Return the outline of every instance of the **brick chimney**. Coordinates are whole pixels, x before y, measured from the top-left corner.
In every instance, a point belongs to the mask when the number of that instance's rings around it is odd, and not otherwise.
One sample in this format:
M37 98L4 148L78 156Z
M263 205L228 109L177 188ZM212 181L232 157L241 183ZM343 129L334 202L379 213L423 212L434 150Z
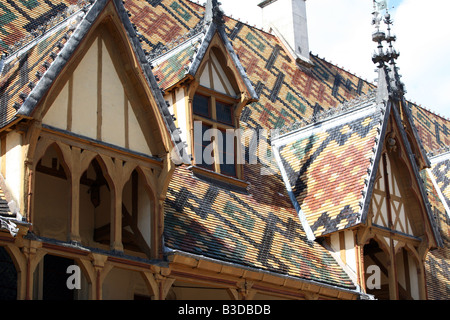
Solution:
M310 56L308 36L306 10L306 0L265 0L257 5L262 8L262 23L264 28L268 29L282 41L284 45L296 59L298 63L309 66L311 64L310 60Z

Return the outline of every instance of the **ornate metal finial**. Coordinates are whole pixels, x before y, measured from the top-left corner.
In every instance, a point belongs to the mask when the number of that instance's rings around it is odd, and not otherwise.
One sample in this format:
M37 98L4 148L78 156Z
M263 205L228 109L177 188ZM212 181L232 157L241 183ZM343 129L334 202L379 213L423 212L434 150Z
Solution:
M388 8L386 0L373 0L373 5L374 7L372 24L375 25L375 31L372 35L372 40L378 44L378 51L373 54L372 61L380 68L384 68L388 77L388 86L390 89L390 93L398 98L402 96L405 92L403 83L400 80L399 69L396 64L399 54L394 48L393 44L396 40L395 36L391 34L391 27L393 23ZM381 30L381 21L386 25L386 32ZM387 49L384 49L384 42L388 44ZM385 10L384 17L382 13ZM389 66L385 65L389 62Z
M389 62L389 58L384 51L382 42L386 40L386 35L384 31L380 30L380 24L382 20L381 10L385 9L385 1L380 2L373 0L373 4L374 8L372 15L373 15L372 23L375 27L375 31L372 35L372 40L378 44L377 49L379 51L375 52L372 58L373 62L377 64L379 68L383 67L385 62Z
M394 87L397 94L401 95L405 94L404 85L400 80L401 77L399 73L399 69L396 62L400 54L394 49L393 44L396 40L396 36L391 34L391 27L393 22L389 13L386 8L386 12L385 16L384 21L387 26L387 32L386 41L389 45L387 54L389 58L390 67L391 75L392 86Z

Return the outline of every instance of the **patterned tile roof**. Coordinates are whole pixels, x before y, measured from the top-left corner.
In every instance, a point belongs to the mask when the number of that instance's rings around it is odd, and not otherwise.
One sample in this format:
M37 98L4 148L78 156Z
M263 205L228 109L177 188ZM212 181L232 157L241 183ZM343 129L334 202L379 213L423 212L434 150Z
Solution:
M434 158L439 161L437 161L432 164L431 170L440 191L448 208L450 208L450 153L448 153L439 157Z
M409 103L414 122L423 146L426 152L431 152L450 145L450 120L442 117L413 103Z
M271 140L269 136L258 141L266 157L258 156L258 164L244 165L244 179L250 184L247 192L195 177L185 166L178 167L170 184L165 207L165 239L167 247L222 260L349 288L355 288L349 278L320 244L308 240L291 202L276 162L271 160ZM244 108L241 117L241 127L256 130L280 129L312 117L372 90L376 86L311 54L312 68L301 67L285 51L280 41L273 35L225 16L225 30L260 100ZM339 208L325 216L315 230L319 234L350 224L349 212L358 210L356 199L361 195L360 183L369 162L370 148L374 142L378 115L374 113L345 125L338 125L312 139L312 144L300 140L297 145L306 144L311 159L307 169L314 173L320 173L320 163L334 161L344 168L350 166L343 158L362 160L351 172L358 182L352 187L347 200L341 192L334 200ZM182 38L197 26L203 17L204 7L187 0L123 0L141 45L147 57ZM54 17L65 8L75 4L76 0L9 0L0 4L0 47L10 53L30 41L29 32L37 29L50 17ZM29 83L37 80L34 76L44 62L48 60L51 51L57 49L60 39L55 34L43 52L39 52L37 43L22 51L26 56L8 57L1 70L0 82L2 93L0 100L2 121L9 121L14 115L14 102L21 103L20 94L29 92ZM428 152L447 144L449 121L411 103L412 114L425 148ZM159 66L154 73L167 68L175 72L160 72L160 85L168 88L181 77L180 69L192 53L180 51L178 56L165 66ZM285 163L299 168L290 154L306 152L293 146L285 146ZM447 266L436 259L440 271ZM301 196L301 182L294 190ZM317 188L314 184L308 182L308 188ZM311 197L311 207L318 206ZM262 176L262 171L272 173ZM250 151L247 143L246 154Z
M165 241L169 248L264 270L343 287L354 288L352 281L322 246L315 242L308 242L295 214L285 196L278 195L278 203L272 201L272 196L236 191L229 187L215 185L194 177L186 167L182 166L176 170L168 191L165 207ZM266 183L274 190L283 190L282 181L271 177ZM267 196L267 203L262 199Z
M296 201L315 236L319 236L353 226L360 222L361 216L371 172L372 171L384 120L384 109L376 107L374 97L370 97L362 107L351 109L342 115L321 121L280 137L280 141L273 142L279 150L282 166L286 174L287 184L291 188Z
M427 190L428 195L428 199L437 222L442 239L444 244L443 247L432 251L427 256L425 262L425 266L427 277L427 288L428 298L432 300L446 300L450 295L450 219L449 213L447 213L442 201L441 201L439 193L432 181L433 175L430 169L422 174L423 180Z
M3 68L0 74L0 123L2 126L11 121L14 117L31 91L46 72L58 53L64 45L72 31L73 24L68 23L56 27L56 30L46 35L40 39L29 44L24 49L20 50L3 61Z
M18 230L17 223L16 218L17 220L17 214L13 212L11 212L11 210L6 199L5 194L2 188L0 188L0 230L8 231L11 235L15 236L17 234Z
M165 90L178 83L185 78L189 65L192 60L197 48L198 44L195 40L189 40L184 46L166 57L155 60L157 61L152 61L152 65L154 66L153 72L157 78L158 84L161 88L161 89Z
M192 177L189 170L178 168L170 185L166 203L165 230L166 247L262 269L347 287L353 287L351 281L336 264L333 258L317 243L308 241L287 193L276 163L268 159L258 158L258 165L244 165L245 179L250 185L248 194L244 194ZM373 86L317 57L312 57L314 66L311 70L299 68L293 59L284 52L280 42L272 35L229 18L225 18L225 25L228 36L260 100L244 108L241 118L242 126L248 129L268 129L281 128L346 101L361 94L367 93ZM199 22L198 7L188 1L160 1L160 6L156 6L155 11L166 17L165 24L180 26L180 32L165 38L170 42L188 31L188 23ZM153 48L165 42L163 38L168 34L156 36L152 30ZM271 147L269 139L259 141L259 145L270 155ZM130 9L132 22L139 25L139 20ZM272 174L267 176L261 176L263 169ZM140 1L133 1L132 6L139 6ZM178 11L186 14L174 17ZM161 84L165 78L159 76ZM137 29L145 38L145 33Z

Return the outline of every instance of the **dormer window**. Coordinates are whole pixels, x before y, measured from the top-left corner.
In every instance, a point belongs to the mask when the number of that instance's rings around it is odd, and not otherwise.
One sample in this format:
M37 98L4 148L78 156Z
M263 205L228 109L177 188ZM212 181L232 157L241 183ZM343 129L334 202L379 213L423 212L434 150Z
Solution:
M154 59L152 63L153 69L159 80L159 84L164 91L169 108L169 112L173 113L182 140L186 142L187 152L192 159L190 168L196 175L232 184L245 188L249 185L243 180L243 154L239 126L240 115L245 105L259 100L235 52L229 50L230 44L228 38L222 35L220 29L215 32L206 32L201 41L197 41L201 35L195 36L167 54ZM213 21L208 28L218 28ZM180 76L179 70L185 70L184 76Z
M194 152L195 164L200 167L229 176L238 177L237 162L236 154L237 150L236 135L237 121L235 117L235 110L238 100L212 90L206 88L200 87L194 96L192 106L193 112L194 130L201 130L201 136L199 132L194 132Z

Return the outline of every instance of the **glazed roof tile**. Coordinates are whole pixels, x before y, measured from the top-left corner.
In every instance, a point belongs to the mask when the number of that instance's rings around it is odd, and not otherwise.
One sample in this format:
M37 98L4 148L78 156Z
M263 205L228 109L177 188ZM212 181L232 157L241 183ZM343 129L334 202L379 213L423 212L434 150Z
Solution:
M432 164L431 171L439 189L443 198L443 200L447 206L447 208L450 208L450 152L447 152L446 154L432 158ZM450 214L450 212L447 213Z
M307 240L305 231L300 223L275 162L259 157L256 165L244 165L244 178L250 185L247 192L239 191L197 178L184 166L178 167L170 184L166 202L165 233L166 245L171 248L222 260L349 288L355 288L350 279L321 245ZM225 16L225 30L260 100L243 108L240 126L250 129L280 129L300 122L369 92L376 86L311 54L312 68L300 67L285 51L280 41L273 35ZM134 26L142 48L147 57L187 34L197 26L203 17L204 7L187 0L125 0L124 5ZM375 114L356 120L350 125L337 126L326 132L318 134L317 141L328 142L322 150L315 142L308 148L310 153L320 153L322 157L312 157L308 169L320 174L320 162L326 161L325 154L334 159L345 156L360 161L353 172L358 181L348 198L335 198L346 213L357 210L361 178L369 160L370 148L377 127ZM75 0L43 0L27 1L9 0L0 4L1 48L12 54L30 40L29 31L37 30L48 17L54 17L65 8L75 4ZM55 35L44 54L39 55L38 44L28 47L15 63L0 65L2 92L9 92L0 99L3 125L14 116L14 102L20 103L20 93L27 94L29 81L37 81L33 76L41 65L49 59L50 50L59 40ZM426 152L448 144L449 121L410 102L411 112ZM169 87L181 77L181 68L192 53L185 52L165 67L175 72L160 73L160 85ZM322 226L316 228L316 233L326 232L355 222L349 217L336 212L322 219ZM448 252L429 263L431 271L438 270L446 277ZM271 154L271 138L260 139L260 146ZM287 154L296 151L293 146L285 149L285 163L295 160ZM295 190L300 196L301 184ZM320 187L311 183L310 188ZM448 225L448 219L441 229ZM357 129L350 133L349 128ZM349 141L355 142L351 147Z
M194 176L187 167L183 166L176 170L168 191L165 207L165 241L169 248L254 268L271 271L304 279L349 288L355 288L348 276L322 246L315 242L308 242L295 214L286 201L285 207L261 201L260 195L238 192L206 182ZM272 189L278 189L283 182L273 178L268 183Z
M422 174L424 183L427 190L429 203L436 220L444 246L432 251L427 256L425 262L425 266L427 277L427 288L428 298L432 300L440 300L447 299L450 295L450 265L449 261L450 253L450 219L449 214L443 204L439 190L433 182L434 176L430 169Z
M450 146L450 120L440 116L413 103L409 102L410 109L412 114L413 120L416 127L423 146L426 152L431 152L446 146Z
M371 173L378 148L384 117L384 108L377 107L374 96L369 95L363 105L357 105L343 114L331 117L299 129L275 139L273 143L279 151L281 161L280 165L285 174L286 184L292 191L295 204L306 218L307 222L315 236L320 236L354 226L359 223L364 205Z
M75 21L71 21L57 26L50 32L41 37L38 41L33 41L20 50L13 54L3 61L3 68L0 74L0 126L4 126L15 118L16 114L30 93L44 75L66 42L73 30Z
M163 90L165 90L182 81L186 76L194 56L198 49L199 41L198 41L199 36L190 39L170 53L168 53L162 57L156 58L156 60L151 61L153 68L154 66L153 72L157 78L158 84Z

